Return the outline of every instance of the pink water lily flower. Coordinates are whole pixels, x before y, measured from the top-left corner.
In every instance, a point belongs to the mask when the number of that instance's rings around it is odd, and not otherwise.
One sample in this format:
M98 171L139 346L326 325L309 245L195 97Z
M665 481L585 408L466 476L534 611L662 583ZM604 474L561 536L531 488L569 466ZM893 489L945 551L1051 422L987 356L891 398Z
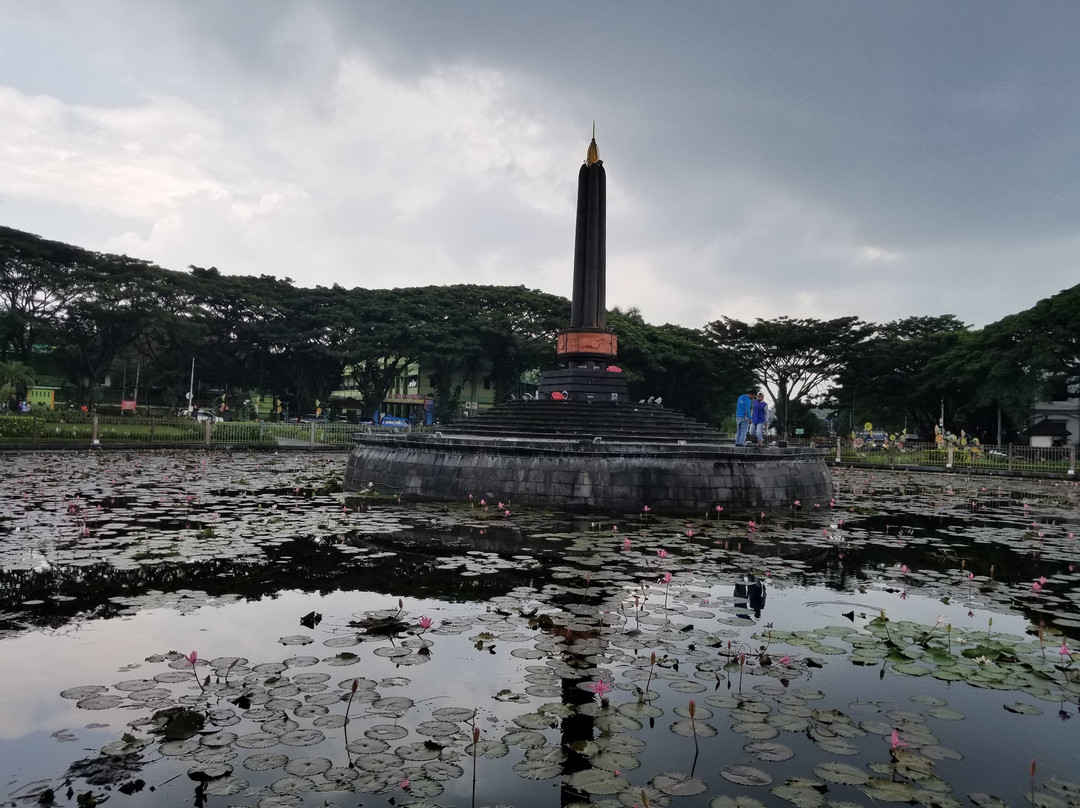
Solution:
M418 624L421 628L425 630L429 629L433 624L433 619L427 616L423 616L419 618Z
M910 572L910 570L907 566L907 565L902 564L899 569L900 569L900 572L905 574L909 572Z
M673 577L671 572L666 572L663 577L661 582L665 584L669 584Z
M1042 587L1042 583L1036 581L1031 584L1031 588L1032 592L1037 593L1041 592Z
M632 544L630 539L629 538L625 538L622 545L623 549L629 550L631 548Z
M900 748L906 747L909 745L901 739L897 730L893 730L891 737L891 749L895 751Z
M659 558L667 558L669 554L668 553L665 549L661 549L657 551L657 554Z
M189 655L184 655L184 658L193 666L195 666L198 658L197 653L194 649Z
M644 505L643 507L643 511L647 513L651 511L651 509L649 505Z
M780 664L786 666L791 663L791 657L788 655L786 655L780 659Z
M403 789L408 789L410 784L410 781L406 778L401 781L399 785Z
M607 693L613 689L613 686L602 679L595 683L591 683L587 686L598 698L603 699Z
M1072 652L1064 641L1059 649L1059 654L1063 657L1071 657Z

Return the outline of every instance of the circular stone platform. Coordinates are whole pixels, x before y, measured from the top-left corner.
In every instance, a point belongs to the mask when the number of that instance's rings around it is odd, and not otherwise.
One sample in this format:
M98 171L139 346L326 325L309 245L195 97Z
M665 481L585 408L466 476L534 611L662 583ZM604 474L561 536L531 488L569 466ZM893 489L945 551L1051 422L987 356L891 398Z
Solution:
M483 418L439 432L397 434L357 432L345 473L346 491L372 490L407 500L462 501L484 499L521 506L542 506L582 512L636 512L646 505L656 512L702 513L716 506L765 508L788 507L795 501L828 503L832 496L832 478L825 463L826 449L735 447L698 422L662 412L652 428L663 436L633 435L637 420L658 418L657 408L622 408L630 417L621 418L592 405L568 406L567 402L522 402L517 409L538 419L537 423L514 430L508 425L522 419L507 419L502 430ZM558 407L555 421L540 415L534 408ZM540 428L541 421L549 424L547 432Z

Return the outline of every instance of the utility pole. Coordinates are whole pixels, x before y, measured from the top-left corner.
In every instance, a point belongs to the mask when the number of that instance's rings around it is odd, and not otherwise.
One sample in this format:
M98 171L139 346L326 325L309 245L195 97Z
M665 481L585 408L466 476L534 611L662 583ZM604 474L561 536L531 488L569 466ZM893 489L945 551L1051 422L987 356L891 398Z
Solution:
M194 385L194 378L195 360L193 356L192 362L190 382L189 385L189 390L187 394L188 404L188 412L190 416L194 417L195 414L194 409L193 395Z

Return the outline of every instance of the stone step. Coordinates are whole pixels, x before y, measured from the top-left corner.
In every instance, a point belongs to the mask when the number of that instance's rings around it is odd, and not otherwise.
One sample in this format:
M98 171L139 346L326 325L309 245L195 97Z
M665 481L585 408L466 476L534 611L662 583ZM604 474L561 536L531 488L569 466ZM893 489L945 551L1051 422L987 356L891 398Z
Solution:
M626 403L537 400L527 401L518 400L481 412L474 417L443 427L442 431L451 433L488 434L495 436L523 438L531 436L608 437L632 441L716 443L725 441L717 431L696 420L676 411L641 403Z

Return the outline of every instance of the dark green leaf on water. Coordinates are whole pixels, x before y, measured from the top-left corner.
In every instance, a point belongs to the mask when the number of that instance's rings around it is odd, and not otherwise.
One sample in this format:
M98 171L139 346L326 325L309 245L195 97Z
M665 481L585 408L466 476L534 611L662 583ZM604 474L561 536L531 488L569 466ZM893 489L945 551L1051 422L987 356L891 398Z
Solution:
M182 740L193 737L201 731L205 723L203 714L185 707L174 707L159 711L153 715L154 731L159 732L168 740Z

